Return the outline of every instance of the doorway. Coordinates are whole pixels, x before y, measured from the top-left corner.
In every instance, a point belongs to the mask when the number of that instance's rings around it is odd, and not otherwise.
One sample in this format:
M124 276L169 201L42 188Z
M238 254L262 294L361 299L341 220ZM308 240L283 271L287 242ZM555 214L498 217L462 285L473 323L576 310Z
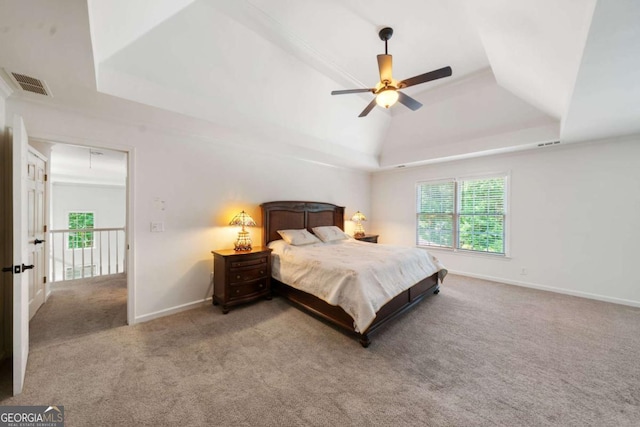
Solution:
M104 148L57 143L50 145L50 208L48 240L49 298L47 302L31 323L31 344L34 349L53 341L59 342L79 336L127 324L127 256L128 238L126 230L128 206L127 190L128 174L128 153Z

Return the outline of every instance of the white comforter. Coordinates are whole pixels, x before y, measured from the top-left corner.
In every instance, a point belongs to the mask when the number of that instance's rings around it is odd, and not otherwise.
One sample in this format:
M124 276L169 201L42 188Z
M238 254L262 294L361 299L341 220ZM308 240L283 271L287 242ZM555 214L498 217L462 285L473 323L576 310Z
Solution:
M330 304L340 306L354 319L354 327L357 332L365 331L375 319L377 311L390 300L421 280L437 272L441 281L448 272L437 259L422 249L397 246L375 244L348 239L335 242L314 244L301 246L292 246L281 240L272 242L268 245L272 250L272 276L279 281L316 296Z

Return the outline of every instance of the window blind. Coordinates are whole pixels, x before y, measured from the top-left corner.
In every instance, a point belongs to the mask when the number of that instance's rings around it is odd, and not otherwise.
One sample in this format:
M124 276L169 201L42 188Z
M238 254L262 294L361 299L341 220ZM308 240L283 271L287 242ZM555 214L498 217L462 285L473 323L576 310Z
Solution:
M458 221L459 225L458 244L459 249L496 253L504 253L505 190L505 177L496 178L467 180L459 182L459 214Z
M506 176L495 176L484 178L417 183L417 219L416 240L418 246L434 246L488 253L505 254Z
M426 183L422 183L418 185L417 218L417 244L421 245L447 247L452 248L454 240L454 229L455 200L455 181L446 181L448 182Z

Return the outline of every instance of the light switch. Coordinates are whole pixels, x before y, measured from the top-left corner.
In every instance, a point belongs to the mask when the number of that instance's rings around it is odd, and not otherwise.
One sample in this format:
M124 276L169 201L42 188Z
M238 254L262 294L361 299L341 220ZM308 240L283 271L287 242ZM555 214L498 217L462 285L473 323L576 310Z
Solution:
M151 222L151 232L164 232L164 223L162 222Z

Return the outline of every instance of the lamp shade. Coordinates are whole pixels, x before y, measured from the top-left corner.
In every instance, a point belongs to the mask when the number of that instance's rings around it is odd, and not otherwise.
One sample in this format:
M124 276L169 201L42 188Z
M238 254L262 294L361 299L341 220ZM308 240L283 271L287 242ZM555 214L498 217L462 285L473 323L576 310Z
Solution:
M238 226L242 227L241 231L239 231L237 239L233 248L237 251L250 251L252 248L252 244L249 232L245 230L245 226L256 226L255 221L244 210L234 216L229 225Z
M244 210L234 216L229 225L242 226L256 226L256 223Z
M359 211L358 211L352 216L351 220L355 222L367 221L365 220L367 220L364 214Z

